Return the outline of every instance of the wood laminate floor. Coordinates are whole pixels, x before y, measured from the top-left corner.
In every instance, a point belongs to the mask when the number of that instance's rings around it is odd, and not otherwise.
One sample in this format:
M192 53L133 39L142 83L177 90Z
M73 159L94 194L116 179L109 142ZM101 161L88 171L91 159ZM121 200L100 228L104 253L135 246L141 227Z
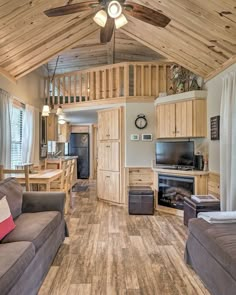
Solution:
M209 294L195 273L185 265L183 258L184 254L184 248L188 230L183 225L182 218L158 213L154 216L129 216L126 208L111 205L96 200L96 182L89 182L89 187L87 191L73 194L75 210L67 218L71 238L67 238L59 250L52 266L40 290L39 295L57 294L62 295L111 295L115 294L138 295L177 295L181 294L188 295Z

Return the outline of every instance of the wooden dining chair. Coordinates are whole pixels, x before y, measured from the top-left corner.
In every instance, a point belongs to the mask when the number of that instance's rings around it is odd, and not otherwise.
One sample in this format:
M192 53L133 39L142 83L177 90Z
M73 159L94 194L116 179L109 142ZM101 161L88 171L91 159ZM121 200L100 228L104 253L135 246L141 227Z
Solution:
M56 159L56 161L53 159L45 159L44 164L44 168L47 169L62 169L62 166L64 161L61 160L63 159Z
M68 185L69 185L70 168L70 164L67 162L69 161L63 161L62 164L62 172L61 176L50 184L50 191L56 191L65 192L66 196L65 209L65 214L67 214L69 209L69 205L70 201Z
M72 159L71 161L70 159L70 164L69 179L69 186L68 184L70 199L70 207L73 208L73 202L72 193L72 189L74 182L73 184L74 172L76 163L76 159Z
M5 178L4 175L8 175L10 176L16 174L24 174L25 176L25 185L26 191L30 191L29 171L31 165L32 164L25 164L27 165L22 165L22 169L4 169L4 166L2 165L0 165L0 181L4 179Z

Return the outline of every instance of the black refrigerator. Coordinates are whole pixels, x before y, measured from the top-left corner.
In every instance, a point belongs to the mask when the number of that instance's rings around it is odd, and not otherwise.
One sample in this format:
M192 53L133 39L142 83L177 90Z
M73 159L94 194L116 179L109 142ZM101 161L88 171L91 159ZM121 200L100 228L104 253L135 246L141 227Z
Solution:
M69 155L72 156L78 156L77 161L77 178L80 179L88 179L89 177L89 165L90 167L89 158L89 133L71 133L70 137L69 148Z

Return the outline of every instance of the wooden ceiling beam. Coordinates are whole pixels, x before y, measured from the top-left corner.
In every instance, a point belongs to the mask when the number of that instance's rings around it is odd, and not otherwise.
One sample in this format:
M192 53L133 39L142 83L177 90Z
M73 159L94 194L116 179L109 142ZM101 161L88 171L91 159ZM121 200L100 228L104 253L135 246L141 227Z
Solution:
M2 68L0 66L0 75L4 76L6 78L11 82L15 84L16 84L16 80L15 77L14 77L8 72Z
M210 73L210 74L205 77L205 82L206 82L210 80L228 68L234 64L236 64L236 55L232 57L223 64L218 68Z

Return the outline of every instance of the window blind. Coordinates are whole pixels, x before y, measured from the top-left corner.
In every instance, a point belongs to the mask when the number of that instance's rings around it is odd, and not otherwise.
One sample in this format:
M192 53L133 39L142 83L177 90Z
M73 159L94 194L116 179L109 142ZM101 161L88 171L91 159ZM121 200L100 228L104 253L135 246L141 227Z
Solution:
M23 109L14 105L12 110L11 123L11 166L14 170L15 169L17 165L22 165L22 138L23 118Z

